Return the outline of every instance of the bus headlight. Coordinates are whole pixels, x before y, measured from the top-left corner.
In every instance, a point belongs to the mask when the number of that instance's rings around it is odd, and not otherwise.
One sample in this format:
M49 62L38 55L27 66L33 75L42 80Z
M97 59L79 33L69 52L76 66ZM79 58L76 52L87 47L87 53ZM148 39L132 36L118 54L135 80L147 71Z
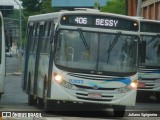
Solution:
M135 80L134 81L130 83L130 85L120 88L118 88L118 92L123 93L124 93L137 88L138 84L138 82L139 81Z
M58 74L59 73L54 73L54 78L56 82L64 87L71 89L73 86L72 84L68 82L63 79L62 75Z
M54 73L54 79L55 79L57 83L61 83L63 80L62 81L62 76L56 73Z
M138 83L137 79L136 81L135 79L130 85L131 89L137 89Z

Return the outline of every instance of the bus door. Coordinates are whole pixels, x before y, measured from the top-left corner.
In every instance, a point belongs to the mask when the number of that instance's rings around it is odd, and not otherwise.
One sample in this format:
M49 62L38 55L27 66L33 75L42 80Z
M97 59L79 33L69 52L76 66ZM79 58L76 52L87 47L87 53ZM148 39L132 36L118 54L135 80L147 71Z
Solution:
M33 92L36 96L37 92L37 85L38 79L37 81L38 75L39 64L40 58L40 53L42 42L42 38L43 34L44 24L46 22L42 21L40 23L39 35L38 38L38 43L36 52L35 65L34 79L34 88Z
M43 29L42 37L40 38L41 40L39 49L40 48L41 48L39 52L39 61L37 78L35 79L37 79L35 84L37 85L35 89L37 90L37 93L36 93L38 97L44 97L44 92L46 89L47 82L48 76L48 71L50 64L49 66L49 61L51 54L50 55L51 47L51 41L50 43L51 32L53 28L54 21L48 20L49 21L45 21Z
M33 23L33 34L31 38L30 40L29 38L30 45L28 61L27 76L27 92L28 94L32 94L33 96L34 92L34 82L35 70L36 72L35 68L36 62L37 58L36 60L38 46L40 31L40 22L38 21L34 22Z
M22 77L23 77L22 80L23 78L22 85L23 90L25 90L26 92L27 88L27 77L28 73L27 75L28 67L29 53L31 45L31 39L33 35L33 22L31 22L28 24L26 36L26 40L27 42L24 56L25 58L24 57L24 61L23 72L24 70Z
M50 42L51 43L50 48L51 48L50 53L49 65L48 76L48 84L47 93L47 97L50 97L51 87L52 73L53 64L54 56L55 50L54 52L55 48L55 44L53 43L55 43L54 39L56 38L56 33L55 35L57 28L57 23L56 25L54 21L51 29Z

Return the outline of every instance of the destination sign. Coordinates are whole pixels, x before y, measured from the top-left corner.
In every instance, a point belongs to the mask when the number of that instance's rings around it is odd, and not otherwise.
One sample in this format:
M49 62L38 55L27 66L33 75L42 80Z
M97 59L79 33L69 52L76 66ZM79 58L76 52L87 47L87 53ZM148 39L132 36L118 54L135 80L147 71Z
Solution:
M63 25L75 26L90 27L95 27L107 29L114 29L123 30L134 31L138 31L138 23L136 21L127 19L125 17L125 19L118 17L97 15L65 15L63 16L62 17L60 23Z
M141 28L140 26L140 31L143 32L147 32L160 33L160 23L156 22L152 22L142 21L140 23Z

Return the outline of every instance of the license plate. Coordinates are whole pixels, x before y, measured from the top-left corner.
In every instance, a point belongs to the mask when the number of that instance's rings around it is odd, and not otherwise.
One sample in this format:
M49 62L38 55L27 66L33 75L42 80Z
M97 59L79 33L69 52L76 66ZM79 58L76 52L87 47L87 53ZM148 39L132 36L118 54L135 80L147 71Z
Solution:
M98 93L88 93L88 97L94 99L101 99L102 97L102 95Z
M143 88L145 87L145 83L141 82L138 82L138 87Z

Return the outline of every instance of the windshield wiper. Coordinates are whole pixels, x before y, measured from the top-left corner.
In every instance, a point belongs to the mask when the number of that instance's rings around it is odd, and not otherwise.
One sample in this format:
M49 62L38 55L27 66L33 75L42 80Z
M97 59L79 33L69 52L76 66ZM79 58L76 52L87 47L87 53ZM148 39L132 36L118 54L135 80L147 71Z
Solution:
M160 38L160 34L158 34L152 37L152 39L146 44L148 45L152 42L158 38Z
M110 53L112 50L114 46L118 40L118 39L120 36L121 32L118 32L113 41L109 47L107 51L108 55L107 59L107 63L108 63L110 55Z
M87 51L89 51L89 47L85 38L81 29L79 27L78 29L79 33L85 47Z

